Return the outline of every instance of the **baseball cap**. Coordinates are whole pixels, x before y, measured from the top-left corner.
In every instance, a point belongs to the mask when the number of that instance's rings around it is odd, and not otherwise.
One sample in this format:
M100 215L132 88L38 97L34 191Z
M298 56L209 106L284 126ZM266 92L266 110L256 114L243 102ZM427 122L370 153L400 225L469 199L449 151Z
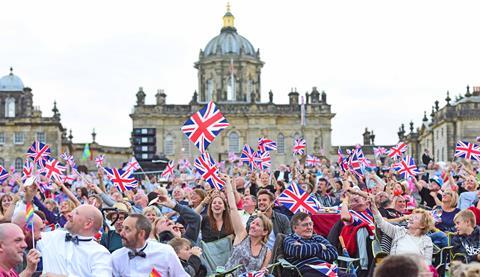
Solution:
M430 181L434 181L435 182L440 186L444 185L443 184L443 179L439 176L435 175L431 177L430 180Z

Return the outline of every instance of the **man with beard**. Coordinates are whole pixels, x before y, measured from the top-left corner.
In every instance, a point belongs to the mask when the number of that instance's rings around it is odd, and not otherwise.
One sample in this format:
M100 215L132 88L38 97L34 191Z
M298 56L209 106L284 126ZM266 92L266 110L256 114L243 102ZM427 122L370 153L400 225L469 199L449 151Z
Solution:
M162 276L188 277L189 276L184 270L174 250L171 246L151 240L147 240L152 229L151 224L147 218L140 214L133 214L126 218L123 224L121 235L124 247L112 253L113 267L113 276L120 276L124 277L137 276L148 276L154 270Z
M25 239L25 243L28 245L24 251L23 259L23 263L18 264L15 268L16 272L22 272L27 266L27 257L28 253L33 247L32 234L32 230L26 224L26 217L24 211L19 211L21 212L16 213L11 222L16 225L22 229ZM41 239L41 233L44 232L45 226L44 222L42 220L38 215L34 213L33 218L33 222L34 226L33 231L33 240L36 242ZM42 269L37 269L40 270Z
M43 260L43 272L50 276L94 276L99 277L108 276L112 276L111 256L107 249L94 241L94 236L102 226L103 219L100 211L92 205L81 205L72 211L65 226L65 230L60 229L42 234L42 239L38 242L37 247L42 254Z
M13 277L19 276L15 271L14 267L23 262L23 253L27 246L25 242L25 237L21 229L17 225L10 223L0 224L0 276ZM27 266L24 272L21 273L20 276L31 276L33 274L40 259L40 253L34 249L31 249L27 256Z
M267 245L269 249L273 249L273 245L274 245L277 234L281 233L286 235L291 233L291 229L290 224L288 217L273 210L274 195L270 191L263 189L258 192L257 200L258 198L258 210L266 216L272 221L273 225L273 229L268 238ZM247 223L248 228L250 224L256 217L254 214L249 219Z

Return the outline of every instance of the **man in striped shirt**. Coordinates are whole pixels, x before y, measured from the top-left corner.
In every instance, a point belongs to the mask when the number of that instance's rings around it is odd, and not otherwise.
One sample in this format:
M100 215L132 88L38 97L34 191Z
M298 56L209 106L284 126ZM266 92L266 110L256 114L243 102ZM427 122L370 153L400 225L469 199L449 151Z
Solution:
M313 233L313 222L309 214L299 212L292 217L291 223L294 233L286 236L283 244L285 256L285 259L296 266L301 272L304 277L313 276L325 276L311 266L327 263L332 264L337 258L338 254L336 248L327 240L321 236Z

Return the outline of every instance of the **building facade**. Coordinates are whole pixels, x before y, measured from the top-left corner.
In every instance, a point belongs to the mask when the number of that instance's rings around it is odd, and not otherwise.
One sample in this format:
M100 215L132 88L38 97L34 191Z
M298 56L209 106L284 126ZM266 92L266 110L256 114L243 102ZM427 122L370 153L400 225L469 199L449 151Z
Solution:
M60 154L66 151L72 154L79 165L84 164L90 170L95 170L95 165L94 161L82 161L83 150L85 143L73 143L72 130L67 138L67 130L62 126L60 113L55 102L52 111L53 113L51 117L44 117L41 110L33 105L33 96L31 88L24 86L23 81L17 76L13 74L13 69L10 69L10 73L0 79L0 165L8 168L13 166L17 172L21 172L22 170L27 150L34 141L37 140L50 146L52 157L58 158ZM94 142L90 142L94 155L104 154L107 158L107 163L113 166L119 167L131 157L132 151L130 147L115 147L103 146L96 143L94 134L92 134Z
M133 124L132 143L135 156L142 163L147 163L157 157L177 160L183 158L193 160L199 153L195 146L189 142L180 129L186 120L210 101L213 100L231 125L220 133L207 150L217 160L227 160L229 152L240 153L244 144L248 144L255 148L259 137L267 137L277 141L278 150L271 153L274 166L280 163L290 163L292 159L292 149L295 137L304 137L307 142L307 153L312 154L331 153L331 120L334 116L328 103L326 92L321 92L315 87L303 97L294 88L289 92L289 104L274 104L274 93L269 91L269 102L262 102L261 71L264 63L260 58L260 51L255 49L249 41L238 33L234 25L234 17L228 7L223 19L224 23L219 35L210 40L200 54L194 66L198 71L198 90L194 92L190 104L180 105L167 104L167 94L162 90L157 91L155 104L145 104L145 93L141 87L136 95L137 101L131 116Z
M407 141L409 154L413 156L416 160L420 161L423 154L426 152L436 161L453 161L456 142L460 140L475 142L480 133L480 87L473 87L472 93L467 85L466 94L455 97L457 98L453 102L448 91L445 100L445 105L441 108L438 100L434 102L429 119L425 110L421 126L415 129L413 122L410 122L409 133L406 133L404 124L399 129L398 136L401 141Z

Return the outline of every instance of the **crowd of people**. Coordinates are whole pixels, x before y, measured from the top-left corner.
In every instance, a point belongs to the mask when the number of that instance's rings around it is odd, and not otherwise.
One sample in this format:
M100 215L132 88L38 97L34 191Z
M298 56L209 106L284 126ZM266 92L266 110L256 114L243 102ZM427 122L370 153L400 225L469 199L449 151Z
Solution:
M391 167L388 159L378 160L376 166L360 175L342 168L339 164L323 159L314 167L306 167L301 158L290 165L280 165L270 172L252 171L235 163L226 166L220 176L225 183L223 190L214 189L189 167L176 165L173 176L163 180L159 175L138 173L139 182L136 188L122 192L106 178L102 168L92 174L79 165L79 174L73 182L50 181L39 175L31 185L25 185L15 172L0 185L0 276L204 276L230 273L234 276L253 274L292 276L443 276L451 271L451 277L466 272L478 272L480 257L480 209L478 180L480 169L479 165L466 160L445 163L432 161L419 167L419 175L402 180ZM276 199L292 184L296 184L315 200L319 213L293 212ZM329 233L321 235L314 232L315 224L322 224L322 214L338 215L338 221L328 227ZM28 225L28 205L33 205L35 212Z

